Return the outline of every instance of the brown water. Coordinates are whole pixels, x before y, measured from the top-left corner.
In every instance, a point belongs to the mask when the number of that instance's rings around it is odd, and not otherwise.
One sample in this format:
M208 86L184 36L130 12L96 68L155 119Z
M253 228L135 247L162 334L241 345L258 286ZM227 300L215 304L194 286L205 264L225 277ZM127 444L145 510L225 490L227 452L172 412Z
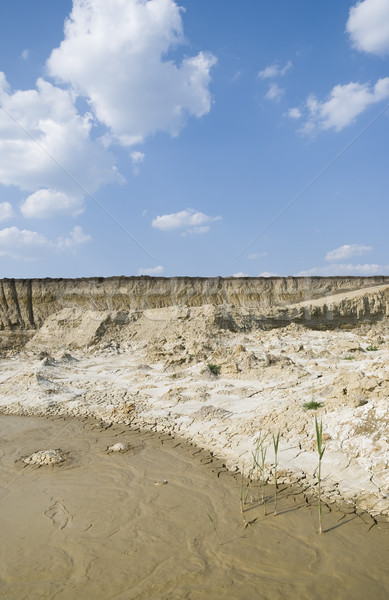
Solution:
M216 600L291 599L308 600L389 598L389 525L383 522L377 524L367 515L355 515L346 508L332 506L324 511L324 535L318 535L317 507L307 505L303 493L283 487L279 490L278 516L264 516L263 507L254 502L245 514L247 520L258 519L249 528L243 528L239 505L239 478L227 472L220 461L214 460L210 454L171 437L131 431L120 426L105 428L90 420L78 421L0 416L0 598L8 600L115 600ZM18 459L35 451L57 447L66 453L66 461L60 465L40 467L24 466ZM116 442L130 443L129 452L107 454L106 448ZM274 511L270 499L267 510Z

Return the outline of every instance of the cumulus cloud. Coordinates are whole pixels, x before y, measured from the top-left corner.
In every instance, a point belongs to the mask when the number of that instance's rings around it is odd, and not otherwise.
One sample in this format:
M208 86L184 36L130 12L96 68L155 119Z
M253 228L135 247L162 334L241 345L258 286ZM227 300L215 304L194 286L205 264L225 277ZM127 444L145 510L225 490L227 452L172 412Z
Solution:
M49 189L41 189L27 197L21 207L21 211L24 216L28 218L49 218L62 215L69 215L75 217L81 214L84 209L82 196L70 196L64 193Z
M34 231L18 228L14 226L0 230L0 256L6 256L13 259L20 259L28 261L46 257L48 252L67 250L73 250L77 247L87 242L91 241L91 237L83 232L82 227L75 227L70 233L68 237L60 238L55 241L49 239L45 236Z
M344 245L331 251L326 254L325 259L327 261L347 260L349 258L362 255L373 250L372 246L367 246L356 244L352 244L350 245Z
M281 276L277 273L264 271L264 272L259 273L258 277L279 277Z
M138 273L139 275L143 275L156 276L161 275L164 271L164 267L162 266L156 266L158 267L150 268L139 268Z
M265 95L266 98L275 102L279 102L282 96L284 95L285 91L284 89L280 87L277 83L272 83L269 87L268 91Z
M144 160L146 155L143 153L139 151L132 151L130 155L133 166L133 174L138 175L140 171L139 166Z
M283 68L281 67L278 62L273 63L273 64L268 66L264 69L258 73L258 77L262 79L270 79L278 77L283 76L287 73L287 71L291 69L293 65L289 59Z
M216 60L214 56L204 52L185 58L178 64L169 57L169 52L184 42L183 26L180 9L174 0L87 0L73 0L73 7L70 17L65 21L64 39L58 48L53 51L47 63L48 73L58 81L68 84L88 101L98 120L109 128L113 137L123 145L134 145L160 129L176 136L189 116L201 117L209 112L211 107L210 82L210 71Z
M28 59L30 54L30 50L28 49L24 49L21 54L21 58L25 60L27 60Z
M249 277L250 275L246 273L242 272L238 272L234 274L233 273L232 277L237 278L245 277Z
M379 55L383 55L389 53L389 4L388 0L366 0L359 2L350 9L349 18L347 22L346 29L350 36L353 44L358 50Z
M221 216L213 217L189 208L185 210L175 213L158 216L152 221L152 226L163 231L185 230L185 233L202 234L208 232L210 227L209 223L216 221L221 220Z
M101 184L121 180L115 167L113 156L99 143L91 139L90 135L93 123L91 114L80 115L75 106L75 95L70 91L61 89L42 79L38 79L36 89L12 92L3 73L0 73L0 101L4 109L0 113L0 183L7 185L14 185L25 191L32 193L23 206L22 211L25 216L49 216L49 212L65 214L67 208L70 214L80 213L83 193L77 181L90 192L94 192ZM56 210L55 202L60 202ZM43 206L39 209L39 200Z
M295 107L288 109L287 113L286 113L289 118L296 119L296 120L301 118L302 117L302 113L300 109L296 107Z
M0 102L4 109L0 113L0 184L16 186L28 194L21 207L22 215L29 218L45 218L68 215L75 217L82 212L85 193L92 194L104 184L124 181L115 167L115 158L107 149L114 140L129 146L162 129L176 136L189 116L202 117L211 109L210 72L216 60L212 55L201 52L195 56L187 56L179 62L171 60L169 53L185 42L180 8L174 0L73 0L73 10L65 23L64 40L52 53L47 63L47 73L67 86L65 90L39 77L33 90L11 90L4 73L0 72ZM130 156L135 175L146 155L135 150ZM92 112L80 113L76 104L81 95L90 105ZM108 128L98 140L93 128L98 122ZM8 208L3 205L0 214L8 215ZM27 48L21 55L26 60L29 54Z
M14 211L11 204L8 202L2 202L4 203L0 203L0 222L7 220L13 217L14 215Z
M389 265L385 266L381 266L376 264L341 264L333 264L323 267L315 267L308 270L297 273L297 276L332 276L355 275L367 276L381 274L389 273Z
M308 118L304 126L301 131L304 133L310 133L317 130L321 130L334 129L338 131L349 125L362 113L370 106L384 100L389 99L389 76L378 80L376 84L371 87L368 83L362 84L353 82L342 85L336 85L332 90L326 100L320 102L313 94L309 97L306 103L306 107L308 112Z
M92 241L92 237L88 234L85 234L81 226L75 226L68 236L63 238L59 238L57 245L58 249L63 249L74 250L78 247Z

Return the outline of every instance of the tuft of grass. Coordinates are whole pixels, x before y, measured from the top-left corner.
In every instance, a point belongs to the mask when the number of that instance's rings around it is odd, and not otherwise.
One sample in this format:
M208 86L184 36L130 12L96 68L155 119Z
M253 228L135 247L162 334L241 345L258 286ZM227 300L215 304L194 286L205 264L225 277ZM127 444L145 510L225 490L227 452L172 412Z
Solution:
M371 345L366 348L366 351L372 352L373 351L378 351L378 347L373 345Z
M207 366L209 370L212 374L216 376L220 374L221 368L220 366L215 364L209 363Z
M279 444L280 432L278 432L277 436L273 435L273 442L275 458L274 469L274 480L275 490L274 494L275 498L275 503L274 514L276 517L277 513L277 476L278 454L278 450Z
M321 464L325 449L322 444L322 421L318 424L317 418L315 416L315 423L317 446L318 456L319 460L318 473L318 501L319 523L319 533L322 534L322 517L321 494Z
M349 360L347 361L355 360L355 357L351 355L345 355L344 357L343 355L343 360Z
M323 403L312 400L309 402L307 402L303 404L303 408L305 411L310 410L316 410L322 407L323 405Z

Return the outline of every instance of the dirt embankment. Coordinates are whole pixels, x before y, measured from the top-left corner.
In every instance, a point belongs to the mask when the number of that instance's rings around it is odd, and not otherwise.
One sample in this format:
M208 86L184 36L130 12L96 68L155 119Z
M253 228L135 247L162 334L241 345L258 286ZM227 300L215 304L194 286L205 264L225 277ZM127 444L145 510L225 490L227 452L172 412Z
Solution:
M48 317L65 309L79 309L83 311L116 311L123 312L172 307L201 307L207 305L219 308L219 314L215 317L223 328L236 330L254 325L269 328L283 326L295 321L316 328L324 328L353 325L363 321L367 322L381 320L389 314L389 277L379 277L243 278L170 278L124 277L75 279L34 279L28 280L6 279L0 280L0 330L4 332L25 332L39 329ZM240 321L235 322L233 313L236 309L241 312Z

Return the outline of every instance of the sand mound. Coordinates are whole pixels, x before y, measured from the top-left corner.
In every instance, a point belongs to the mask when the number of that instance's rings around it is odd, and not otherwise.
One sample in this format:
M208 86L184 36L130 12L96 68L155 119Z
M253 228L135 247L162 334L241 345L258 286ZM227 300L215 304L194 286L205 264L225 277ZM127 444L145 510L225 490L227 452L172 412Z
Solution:
M59 449L50 449L38 451L34 453L29 456L22 459L22 462L29 465L35 465L39 466L59 464L65 461L64 457Z

